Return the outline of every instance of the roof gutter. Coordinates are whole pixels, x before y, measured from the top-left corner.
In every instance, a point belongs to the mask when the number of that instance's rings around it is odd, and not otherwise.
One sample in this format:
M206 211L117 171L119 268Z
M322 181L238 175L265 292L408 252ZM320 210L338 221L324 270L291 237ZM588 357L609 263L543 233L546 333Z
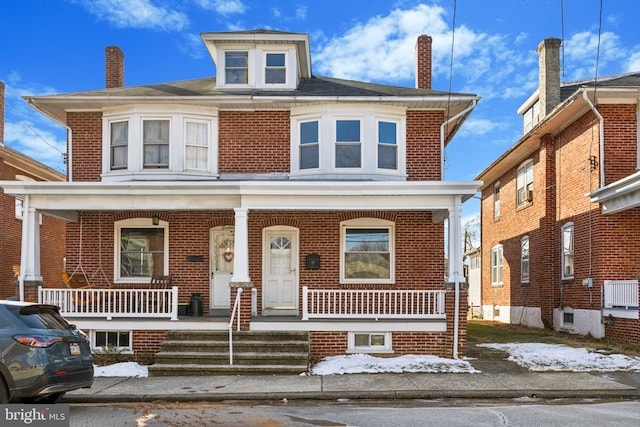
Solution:
M440 127L440 166L441 180L444 180L444 163L445 141L445 129L453 120L459 121L460 118L467 115L477 104L477 99L472 99L469 105L464 110L445 121L444 121ZM451 134L455 132L456 123L454 130Z
M604 139L604 132L603 117L598 111L595 106L587 96L587 88L583 92L583 97L593 112L599 120L599 143L600 165L600 186L601 188L605 186L605 170L604 166L605 162ZM594 99L595 97L595 90L594 92Z

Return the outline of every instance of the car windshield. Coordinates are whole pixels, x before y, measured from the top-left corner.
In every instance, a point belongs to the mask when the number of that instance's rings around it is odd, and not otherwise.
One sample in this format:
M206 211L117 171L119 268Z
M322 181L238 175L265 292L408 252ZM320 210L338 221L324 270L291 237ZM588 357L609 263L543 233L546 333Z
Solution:
M34 305L32 306L8 306L9 311L19 319L26 325L31 328L42 329L70 329L70 324L53 309L41 306Z

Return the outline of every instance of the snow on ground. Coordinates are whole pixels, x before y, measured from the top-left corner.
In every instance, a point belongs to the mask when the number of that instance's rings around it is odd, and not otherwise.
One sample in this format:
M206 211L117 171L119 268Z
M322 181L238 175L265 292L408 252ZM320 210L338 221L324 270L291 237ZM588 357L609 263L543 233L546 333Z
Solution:
M584 348L576 348L554 344L528 343L519 343L515 344L477 344L481 346L507 352L510 360L533 371L572 371L576 372L593 371L640 371L640 357L633 357L620 354L607 354ZM479 373L471 365L468 359L451 359L429 356L408 355L396 357L383 358L362 354L327 357L312 368L312 375L352 374L357 373L391 373L412 372L435 373ZM133 362L125 362L101 367L95 366L95 377L148 377L147 367Z
M574 348L557 344L525 343L517 344L477 344L483 347L509 352L508 359L532 371L572 371L576 372L595 371L635 371L640 372L640 357L633 357L620 354L609 354L588 348Z

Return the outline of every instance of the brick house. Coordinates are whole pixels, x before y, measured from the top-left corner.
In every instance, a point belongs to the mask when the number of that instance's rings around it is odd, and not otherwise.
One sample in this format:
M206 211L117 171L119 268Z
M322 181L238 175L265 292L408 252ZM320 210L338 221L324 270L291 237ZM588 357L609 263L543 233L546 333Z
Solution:
M69 182L52 185L11 182L0 183L7 193L30 198L33 207L67 218L67 275L89 283L91 288L39 289L39 298L61 304L64 314L89 333L94 348L109 342L140 357L158 352L171 331L226 331L231 319L235 329L255 331L302 331L308 334L310 359L356 351L380 354L431 354L453 357L466 350L466 331L462 267L461 204L476 193L479 182L443 181L443 150L479 101L476 95L431 90L431 37L417 38L417 88L395 87L312 75L308 34L257 30L200 35L217 68L217 77L132 87L124 87L124 55L117 46L106 47L106 90L27 98L30 105L69 128ZM444 271L445 226L449 234L450 267ZM160 288L154 285L155 276L171 276L171 286ZM191 316L183 309L188 302Z
M21 250L23 227L23 213L24 205L23 200L6 194L0 190L0 254L0 299L6 299L12 297L19 297L19 289L16 285L20 277L21 266L27 267L31 263L21 261ZM38 257L33 259L33 264L38 263L39 274L32 276L38 283L59 281L60 271L64 263L65 249L65 244L64 240L66 223L58 219L42 215L37 218L37 227L32 228L37 234L30 239L37 239L41 249ZM5 83L0 82L0 180L23 181L47 181L60 182L66 179L64 175L4 144ZM35 256L33 251L23 253L23 256ZM25 270L21 272L23 276L31 272Z
M638 91L640 87L640 72L565 83L560 82L560 39L549 38L540 43L539 87L517 111L523 116L524 136L477 177L483 181L481 201L483 309L484 318L537 327L549 327L578 334L617 338L640 345L640 323L638 319L638 270L635 244L639 231L640 205L638 169L640 162L638 147Z

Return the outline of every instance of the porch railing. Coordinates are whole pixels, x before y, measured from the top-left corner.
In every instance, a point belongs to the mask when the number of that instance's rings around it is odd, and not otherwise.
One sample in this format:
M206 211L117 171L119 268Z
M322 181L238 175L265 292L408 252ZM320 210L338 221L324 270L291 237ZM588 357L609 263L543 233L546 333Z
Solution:
M302 320L308 320L313 318L332 319L338 318L367 319L445 319L445 290L311 290L303 286L303 307Z
M38 288L38 299L40 303L52 304L60 307L60 313L65 317L101 317L110 320L115 317L158 318L168 318L172 320L178 320L178 286L165 289L102 289L92 288L88 289Z
M632 308L638 308L638 280L604 280L604 308L623 308L627 309Z

